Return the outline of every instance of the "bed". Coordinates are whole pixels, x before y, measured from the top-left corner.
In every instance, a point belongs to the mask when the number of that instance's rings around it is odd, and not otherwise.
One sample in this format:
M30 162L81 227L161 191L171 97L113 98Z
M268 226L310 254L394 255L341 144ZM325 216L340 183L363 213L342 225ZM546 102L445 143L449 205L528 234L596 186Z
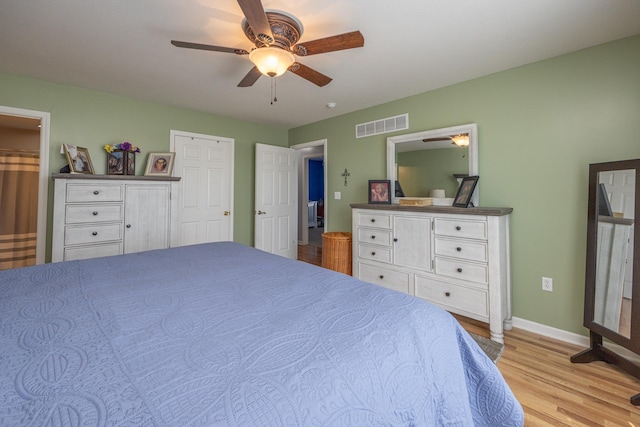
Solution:
M209 426L522 426L524 412L495 366L451 315L427 302L315 266L283 258L236 243L220 242L86 260L49 264L0 272L0 425L95 426Z

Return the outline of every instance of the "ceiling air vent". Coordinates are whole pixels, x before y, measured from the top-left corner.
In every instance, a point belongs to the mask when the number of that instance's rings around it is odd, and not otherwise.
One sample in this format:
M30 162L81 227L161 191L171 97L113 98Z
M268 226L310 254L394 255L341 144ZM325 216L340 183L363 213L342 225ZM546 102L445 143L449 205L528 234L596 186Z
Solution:
M396 116L356 125L356 138L360 138L379 134L408 129L408 113Z

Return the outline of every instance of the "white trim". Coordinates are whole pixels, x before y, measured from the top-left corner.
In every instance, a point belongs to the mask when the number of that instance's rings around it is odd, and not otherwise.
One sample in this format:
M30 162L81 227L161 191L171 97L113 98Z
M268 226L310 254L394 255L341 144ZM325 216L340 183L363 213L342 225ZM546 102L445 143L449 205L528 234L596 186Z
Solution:
M24 109L5 106L0 106L0 114L39 119L41 124L40 133L40 158L38 188L38 203L37 226L36 253L36 264L43 264L45 261L46 248L47 226L49 170L50 114L50 113L41 111Z
M586 348L590 347L590 341L588 336L577 334L517 317L513 317L513 327L521 329L560 341ZM640 364L640 356L632 352L617 344L605 340L606 347L630 361L635 363Z

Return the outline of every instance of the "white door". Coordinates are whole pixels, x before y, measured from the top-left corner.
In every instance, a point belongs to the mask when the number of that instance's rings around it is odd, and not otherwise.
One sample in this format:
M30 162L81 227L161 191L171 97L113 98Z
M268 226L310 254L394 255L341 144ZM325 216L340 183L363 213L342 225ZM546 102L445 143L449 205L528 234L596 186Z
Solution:
M171 145L176 154L173 176L181 176L179 195L180 199L178 217L178 234L177 245L181 246L201 243L233 240L233 163L234 143L232 139L175 131L171 131Z
M170 215L169 210L170 184L145 184L141 185L126 185L124 254L156 249L161 249L169 247L169 221Z
M297 260L297 177L296 154L295 150L289 148L260 144L256 144L255 189L255 247L264 251Z

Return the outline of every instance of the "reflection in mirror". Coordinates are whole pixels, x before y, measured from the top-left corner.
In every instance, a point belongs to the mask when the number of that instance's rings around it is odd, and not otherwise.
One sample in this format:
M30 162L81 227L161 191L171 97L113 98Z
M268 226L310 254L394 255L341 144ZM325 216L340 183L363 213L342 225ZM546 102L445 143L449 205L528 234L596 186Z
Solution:
M391 137L387 139L387 179L391 180L392 185L397 181L401 184L406 197L430 197L432 190L444 190L444 197L451 198L455 197L461 176L478 175L477 149L477 124L472 124L463 125L425 131L410 134ZM453 138L460 135L468 137L468 146L459 146L453 143ZM478 187L471 200L474 205L478 207ZM399 203L396 196L392 203Z
M598 173L597 212L597 249L593 321L629 339L631 330L632 286L633 276L633 260L635 203L635 169L623 170L602 171Z

